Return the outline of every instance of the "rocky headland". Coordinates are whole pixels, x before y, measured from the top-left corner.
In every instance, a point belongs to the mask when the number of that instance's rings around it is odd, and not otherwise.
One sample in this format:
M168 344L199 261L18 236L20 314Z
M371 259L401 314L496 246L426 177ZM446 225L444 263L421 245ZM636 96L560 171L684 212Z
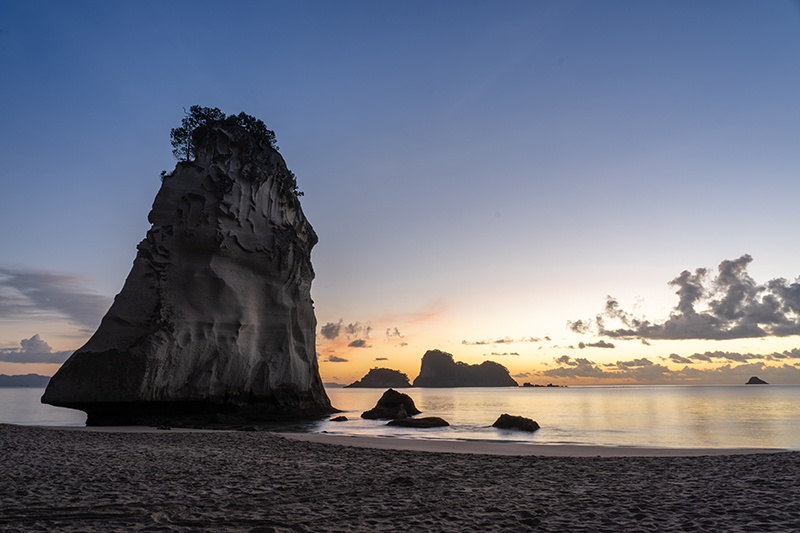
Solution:
M261 121L242 115L212 119L193 130L186 161L179 162L171 175L166 173L148 218L152 226L139 246L131 272L95 334L53 376L41 401L87 412L87 425L153 424L180 425L231 424L323 415L333 411L320 379L315 346L316 319L310 293L314 273L309 255L318 238L301 209L294 177L271 141L256 133L267 131Z
M479 364L473 365L462 362L456 362L451 354L438 350L429 350L424 355L421 362L420 373L413 383L413 387L517 387L518 383L511 377L507 369L501 364L491 361L485 361Z

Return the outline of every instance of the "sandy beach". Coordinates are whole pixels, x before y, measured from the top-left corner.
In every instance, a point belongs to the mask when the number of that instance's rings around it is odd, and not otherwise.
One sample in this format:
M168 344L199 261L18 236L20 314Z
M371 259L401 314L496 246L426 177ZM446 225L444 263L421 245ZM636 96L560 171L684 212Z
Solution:
M357 439L342 446L326 435L287 438L266 432L209 432L162 430L139 431L67 429L0 425L0 531L245 531L260 532L329 531L800 531L800 488L800 452L742 453L697 450L694 456L670 457L649 449L648 456L604 456L546 456L541 449L524 454L509 448L488 454L462 448L432 452L409 448L420 444L396 443L392 446Z

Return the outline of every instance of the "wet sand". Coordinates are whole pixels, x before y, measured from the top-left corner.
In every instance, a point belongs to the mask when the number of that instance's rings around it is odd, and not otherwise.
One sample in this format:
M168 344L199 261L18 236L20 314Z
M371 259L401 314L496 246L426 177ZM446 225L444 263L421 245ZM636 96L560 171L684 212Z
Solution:
M256 532L335 531L800 531L800 488L800 452L722 454L712 450L694 456L550 457L539 454L486 454L460 449L437 452L353 446L286 438L265 432L236 432L76 430L0 425L0 531L251 531Z

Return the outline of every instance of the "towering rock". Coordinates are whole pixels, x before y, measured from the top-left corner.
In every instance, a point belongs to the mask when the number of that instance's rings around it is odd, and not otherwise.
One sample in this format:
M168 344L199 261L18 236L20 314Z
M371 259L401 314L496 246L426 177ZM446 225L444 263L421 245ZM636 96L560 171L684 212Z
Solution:
M229 423L252 422L322 415L333 411L319 376L315 344L316 321L310 291L314 274L309 255L318 238L300 208L293 177L280 154L268 143L232 121L214 121L198 136L195 131L195 161L179 162L171 175L166 175L148 218L153 225L140 245L130 274L96 332L54 375L42 398L43 403L83 410L88 414L87 425L134 424L196 425L210 422Z

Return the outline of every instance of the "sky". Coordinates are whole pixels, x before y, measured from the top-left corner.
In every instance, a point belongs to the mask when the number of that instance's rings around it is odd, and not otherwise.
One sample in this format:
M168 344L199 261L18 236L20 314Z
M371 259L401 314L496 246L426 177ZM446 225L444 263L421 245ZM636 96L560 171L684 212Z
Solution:
M753 374L773 383L800 383L800 254L797 212L800 178L800 3L784 1L466 1L143 1L135 2L0 0L0 374L51 373L93 333L130 270L163 171L175 168L168 135L190 105L217 107L229 115L243 111L267 122L303 193L302 207L321 239L312 254L319 365L324 382L350 384L373 367L394 368L415 379L424 352L440 349L471 365L490 359L505 365L520 384L743 383Z

